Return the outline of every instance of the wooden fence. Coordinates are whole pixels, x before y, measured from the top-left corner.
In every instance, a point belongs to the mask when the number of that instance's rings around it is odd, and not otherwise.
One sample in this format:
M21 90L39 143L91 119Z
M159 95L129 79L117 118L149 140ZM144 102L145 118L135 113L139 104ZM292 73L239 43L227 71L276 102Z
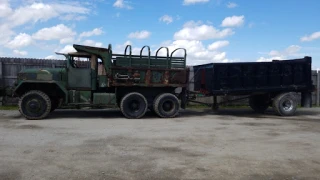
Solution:
M39 59L35 59L15 58L11 58L1 57L0 60L0 87L4 88L5 87L9 87L13 85L17 77L17 73L24 69L33 68L58 68L65 67L65 61L61 60L55 60Z
M17 77L17 73L24 69L35 68L61 68L66 67L66 60L44 59L17 58L0 57L0 89L3 89L7 87L12 87ZM320 100L319 94L320 86L320 72L313 71L312 78L314 84L317 88L317 91L313 93L313 104L319 106ZM200 101L208 103L212 103L212 98L208 97L198 97L197 101ZM16 104L18 100L14 99L6 98L3 102L3 104ZM230 103L227 105L242 105L247 103L247 99L243 101ZM99 74L105 74L105 72L102 64L99 64L98 70ZM220 97L221 101L226 99L231 100L239 97L230 96L225 97ZM89 66L89 64L85 62L81 62L79 66Z

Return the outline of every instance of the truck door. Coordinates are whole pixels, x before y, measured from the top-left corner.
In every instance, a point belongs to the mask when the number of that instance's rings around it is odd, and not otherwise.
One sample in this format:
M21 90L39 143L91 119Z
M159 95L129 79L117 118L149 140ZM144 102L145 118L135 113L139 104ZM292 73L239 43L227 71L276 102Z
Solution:
M91 90L92 81L91 74L90 61L80 61L75 59L70 61L72 62L71 66L69 66L68 71L68 85L69 89L86 90Z

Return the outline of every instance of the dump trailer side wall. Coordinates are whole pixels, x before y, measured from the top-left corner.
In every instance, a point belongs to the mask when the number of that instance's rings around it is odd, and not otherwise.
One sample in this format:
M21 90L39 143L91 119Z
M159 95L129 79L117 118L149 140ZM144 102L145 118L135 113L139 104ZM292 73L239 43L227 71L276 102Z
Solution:
M265 62L228 63L215 63L197 66L194 67L195 79L195 90L205 92L211 95L223 95L227 94L234 95L261 93L283 92L287 92L291 91L296 92L307 92L313 90L311 65L312 61L311 57L305 57L300 59Z

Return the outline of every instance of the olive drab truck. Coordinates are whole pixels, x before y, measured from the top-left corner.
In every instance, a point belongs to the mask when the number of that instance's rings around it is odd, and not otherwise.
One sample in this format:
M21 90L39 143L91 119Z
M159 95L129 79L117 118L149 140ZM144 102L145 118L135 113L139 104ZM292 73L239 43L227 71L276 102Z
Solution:
M65 68L43 69L30 69L22 70L18 75L17 81L13 91L15 96L19 96L19 111L26 119L42 119L47 117L49 113L62 106L75 107L97 107L112 108L116 107L120 108L124 116L128 118L142 118L149 109L161 118L171 118L177 116L180 108L184 108L186 101L186 90L188 79L188 69L186 66L186 50L181 48L176 49L169 55L169 48L163 47L159 48L154 56L151 56L150 46L144 46L141 50L139 55L133 55L131 46L129 44L125 49L124 54L113 54L111 44L107 48L93 47L74 44L73 47L77 51L63 54L66 58L67 64ZM85 67L80 67L76 64L82 59L87 59L89 65ZM98 63L103 63L104 74L98 74ZM180 51L185 54L181 57L173 56L176 51ZM166 51L166 56L158 56L160 50ZM148 55L143 55L143 51L147 51ZM180 92L175 91L180 87Z

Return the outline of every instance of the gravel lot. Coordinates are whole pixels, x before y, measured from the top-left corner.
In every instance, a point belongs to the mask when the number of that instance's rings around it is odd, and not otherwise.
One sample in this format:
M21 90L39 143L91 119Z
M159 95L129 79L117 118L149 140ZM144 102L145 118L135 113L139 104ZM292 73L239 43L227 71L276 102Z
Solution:
M280 117L269 111L264 115L256 115L249 109L222 109L216 113L205 110L194 110L182 111L178 119L158 119L150 112L145 118L137 120L125 119L118 110L103 110L62 110L52 113L48 119L39 121L32 121L24 120L17 111L0 111L0 179L127 179L220 179L291 179L320 179L320 107L311 109L299 109L297 115L293 117Z

